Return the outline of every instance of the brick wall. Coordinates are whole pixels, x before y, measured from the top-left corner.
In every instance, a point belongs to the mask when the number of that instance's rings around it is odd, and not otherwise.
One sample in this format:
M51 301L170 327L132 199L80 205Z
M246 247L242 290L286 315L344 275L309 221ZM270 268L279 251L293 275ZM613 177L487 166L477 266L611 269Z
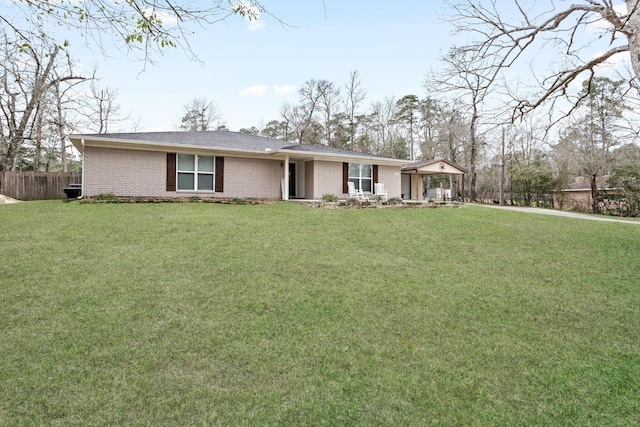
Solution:
M166 153L158 152L106 148L86 147L84 155L84 196L89 197L105 193L111 193L117 196L133 196L166 197Z
M284 177L284 169L281 165L281 160L267 160L225 157L224 192L216 195L223 197L281 199L281 182Z
M316 199L320 199L323 194L334 194L343 199L348 197L348 194L344 194L342 191L343 169L342 163L321 161L313 161L313 176L312 193L309 197L309 188L307 188L307 198Z
M84 195L90 197L105 193L111 193L117 196L150 197L187 197L194 195L205 197L281 199L281 183L284 176L284 169L280 160L242 158L225 156L224 171L224 191L220 193L194 192L166 192L166 152L92 147L85 148L85 170ZM342 162L310 161L297 169L298 174L304 174L304 178L299 177L299 182L304 182L304 188L298 190L306 199L319 199L324 194L333 194L343 199L348 198L348 194L342 192L343 169ZM400 197L400 172L398 167L386 166L378 166L378 181L384 183L389 197Z
M343 193L343 162L312 161L307 163L307 191L306 198L313 199L317 199L321 198L323 194L333 194L342 199L348 199L348 193ZM400 168L392 166L378 166L378 182L383 183L387 192L389 198L400 197L401 193L401 183Z
M106 148L86 147L84 156L85 170L84 195L90 197L105 193L111 193L117 196L160 197L187 197L193 195L204 197L253 198L281 199L281 182L284 172L281 161L225 157L224 180L224 193L190 192L166 192L166 152L160 152Z
M382 183L384 184L388 199L389 198L401 198L401 180L400 169L398 166L394 167L390 166L378 166L378 182Z

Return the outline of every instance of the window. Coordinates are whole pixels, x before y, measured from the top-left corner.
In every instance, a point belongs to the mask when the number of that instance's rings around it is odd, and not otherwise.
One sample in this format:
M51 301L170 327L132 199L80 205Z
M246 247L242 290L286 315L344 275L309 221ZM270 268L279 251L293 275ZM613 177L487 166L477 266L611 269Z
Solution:
M348 168L348 180L354 183L356 189L361 190L365 192L372 192L373 185L372 184L373 179L372 172L373 167L369 164L365 164L349 163Z
M214 156L205 156L195 155L177 154L177 191L214 191L214 183L215 179L214 166Z

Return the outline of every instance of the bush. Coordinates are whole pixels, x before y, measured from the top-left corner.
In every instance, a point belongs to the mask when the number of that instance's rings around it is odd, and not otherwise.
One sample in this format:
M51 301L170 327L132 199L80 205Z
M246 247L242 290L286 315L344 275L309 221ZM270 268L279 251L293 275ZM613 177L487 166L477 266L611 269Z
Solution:
M325 202L338 202L339 200L338 196L335 195L330 193L325 193L327 194L323 194L321 200Z
M95 202L96 201L107 202L118 202L118 198L112 193L102 193L94 197Z

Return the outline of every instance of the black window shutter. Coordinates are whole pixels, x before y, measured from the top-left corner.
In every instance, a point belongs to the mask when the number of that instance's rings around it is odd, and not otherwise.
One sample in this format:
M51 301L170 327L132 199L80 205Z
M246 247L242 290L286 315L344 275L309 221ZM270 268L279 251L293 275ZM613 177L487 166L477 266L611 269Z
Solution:
M373 165L373 184L378 183L378 165Z
M224 157L215 156L215 192L224 192Z
M176 191L176 153L167 153L167 158L166 181L166 191Z
M344 193L348 193L349 191L348 185L349 165L348 163L343 163L343 185L342 192Z

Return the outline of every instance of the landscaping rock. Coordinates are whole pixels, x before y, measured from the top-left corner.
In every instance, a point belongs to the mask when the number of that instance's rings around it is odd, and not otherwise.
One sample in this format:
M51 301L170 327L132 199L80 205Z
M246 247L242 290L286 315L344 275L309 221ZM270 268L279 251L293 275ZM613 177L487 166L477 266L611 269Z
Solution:
M0 194L0 204L9 204L20 203L20 201L4 195Z

